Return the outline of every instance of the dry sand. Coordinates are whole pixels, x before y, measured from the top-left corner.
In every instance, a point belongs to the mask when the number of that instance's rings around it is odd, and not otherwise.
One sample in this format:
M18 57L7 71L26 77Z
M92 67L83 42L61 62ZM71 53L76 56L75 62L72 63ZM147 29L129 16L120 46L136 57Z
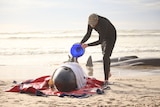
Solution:
M10 88L16 84L12 84L13 80L13 79L6 78L2 79L0 79L0 107L160 107L160 82L159 84L160 79L160 75L150 75L130 76L125 76L121 75L121 76L112 75L111 79L110 80L115 83L111 86L110 84L111 90L105 90L105 94L99 95L94 95L87 98L74 98L66 97L62 98L55 96L41 97L32 95L16 93L8 92L4 92L4 90ZM4 67L1 67L1 72L2 70L3 72ZM19 81L20 83L20 80L16 80ZM12 71L12 69L9 70Z

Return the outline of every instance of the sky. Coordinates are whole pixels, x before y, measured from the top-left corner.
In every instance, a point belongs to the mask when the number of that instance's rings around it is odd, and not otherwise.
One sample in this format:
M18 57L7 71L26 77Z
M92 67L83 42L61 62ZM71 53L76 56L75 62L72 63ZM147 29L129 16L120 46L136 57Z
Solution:
M88 16L93 13L103 16L109 19L118 30L122 30L143 29L160 29L160 0L0 0L0 31L1 33L6 32L36 32L43 31L66 30L86 30L87 28Z

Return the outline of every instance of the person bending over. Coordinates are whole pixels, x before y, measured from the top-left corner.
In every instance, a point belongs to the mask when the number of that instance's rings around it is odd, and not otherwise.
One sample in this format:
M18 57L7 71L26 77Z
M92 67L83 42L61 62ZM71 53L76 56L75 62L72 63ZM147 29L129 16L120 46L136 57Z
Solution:
M99 15L93 13L93 14L90 15L88 19L88 27L87 32L83 38L80 43L81 43L82 47L85 48L91 46L95 46L101 44L102 51L103 57L104 76L104 84L108 84L108 80L111 75L110 72L110 59L112 52L113 49L116 41L116 30L113 24L106 18ZM98 40L91 43L86 44L85 42L90 38L92 31L93 30L97 31L99 35L99 39Z

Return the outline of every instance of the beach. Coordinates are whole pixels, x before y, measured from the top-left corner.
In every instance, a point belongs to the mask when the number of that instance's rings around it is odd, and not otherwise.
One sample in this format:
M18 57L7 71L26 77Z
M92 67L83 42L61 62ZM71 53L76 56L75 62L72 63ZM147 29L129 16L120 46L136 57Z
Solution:
M160 107L160 0L77 0L79 1L71 0L0 0L0 107ZM81 67L76 64L71 64L70 61L75 59L72 54L72 46L77 43L82 45L84 47L84 54L76 59L76 61ZM111 72L108 82L106 82L106 72ZM61 91L73 89L71 92L59 92ZM110 54L111 63L106 59ZM106 68L105 64L110 63L110 68ZM80 52L80 48L76 48L76 52ZM104 60L108 61L103 64ZM113 48L113 42L115 43ZM83 70L85 74L81 72Z
M104 90L105 93L101 95L96 94L88 97L89 98L79 98L63 97L53 96L43 97L27 94L9 92L5 92L5 90L9 89L16 85L15 82L20 83L25 80L32 79L47 75L52 75L55 69L61 64L68 60L68 55L70 55L70 47L82 39L82 31L72 32L63 32L59 33L52 32L24 33L1 33L0 36L0 95L0 107L160 107L160 87L159 83L160 77L160 67L150 66L127 66L111 67L112 76L109 81L113 83L110 90ZM112 58L117 57L130 56L135 55L141 58L159 58L160 46L160 42L159 31L136 31L126 31L118 32L117 42L113 51ZM93 61L100 60L102 59L102 55L100 45L95 47L91 47L85 50L85 54L78 59L79 63L89 77L92 77L103 81L104 77L103 72L103 63L93 63L93 68L91 69L86 68L86 62L89 56L92 56ZM90 41L96 40L97 36L93 35Z
M5 90L10 88L14 86L16 84L12 82L15 81L18 83L25 80L25 78L34 79L34 75L35 77L43 76L49 74L53 74L50 72L47 73L48 69L49 68L44 66L38 67L34 66L22 66L21 68L18 66L0 66L1 71L7 71L8 68L8 72L12 72L12 70L14 70L14 74L16 74L20 76L19 78L15 76L13 77L4 78L0 80L0 107L36 107L67 107L65 106L72 107L159 107L160 105L160 87L159 82L160 76L159 69L160 67L148 67L144 70L145 67L128 67L131 68L125 67L112 67L112 76L109 81L114 83L110 85L111 89L109 90L104 90L105 93L101 95L97 94L90 96L87 98L83 98L63 97L63 98L56 96L52 96L42 97L33 95L18 93L8 92L4 92ZM103 75L100 70L101 66L100 64L94 64L92 75L96 75L98 73L102 74L99 76L93 76L101 81L103 79ZM23 74L19 74L19 72L19 71L24 72L25 76L27 74L25 69L31 71L28 71L33 73L28 73L30 76L23 77ZM34 74L35 70L38 71L45 71L39 75L35 74ZM88 74L88 76L90 71L86 69L84 64L82 64L82 65L85 69ZM137 72L132 72L134 71L139 71ZM3 74L3 72L0 73Z

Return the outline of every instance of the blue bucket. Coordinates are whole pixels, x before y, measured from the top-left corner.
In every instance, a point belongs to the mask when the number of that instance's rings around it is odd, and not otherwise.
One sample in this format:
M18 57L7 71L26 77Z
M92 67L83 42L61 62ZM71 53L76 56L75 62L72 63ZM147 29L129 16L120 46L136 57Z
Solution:
M70 50L70 52L72 56L77 58L83 55L85 51L83 47L80 45L82 44L76 43L74 44L73 45Z

